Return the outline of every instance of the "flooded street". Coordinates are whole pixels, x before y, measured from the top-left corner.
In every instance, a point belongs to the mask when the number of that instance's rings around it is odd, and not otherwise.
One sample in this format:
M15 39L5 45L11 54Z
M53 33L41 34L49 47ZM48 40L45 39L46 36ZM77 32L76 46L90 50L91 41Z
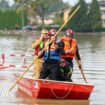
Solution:
M19 90L18 90L17 86L9 93L8 94L8 90L12 85L15 82L16 78L14 74L15 73L22 72L26 69L22 67L24 61L26 63L23 65L27 66L32 63L33 57L34 56L30 56L33 54L33 50L28 51L29 52L27 55L27 50L29 50L30 47L31 49L31 44L33 40L37 38L39 36L31 35L16 35L0 36L0 63L1 65L3 61L2 58L2 54L6 55L5 56L5 65L15 65L15 67L11 67L3 68L5 69L0 68L0 105L59 105L57 104L64 105L105 105L105 89L104 91L105 85L105 33L101 34L100 33L95 34L87 34L89 35L83 34L84 35L79 34L74 37L77 39L78 45L80 52L81 57L84 70L84 73L88 82L89 83L94 85L95 86L89 100L80 100L82 101L74 100L49 100L37 99L33 99L28 96ZM82 75L74 59L74 66L73 81L76 82L84 82ZM27 56L26 60L24 60L24 56L22 56L22 54L26 54ZM14 53L14 57L13 55Z

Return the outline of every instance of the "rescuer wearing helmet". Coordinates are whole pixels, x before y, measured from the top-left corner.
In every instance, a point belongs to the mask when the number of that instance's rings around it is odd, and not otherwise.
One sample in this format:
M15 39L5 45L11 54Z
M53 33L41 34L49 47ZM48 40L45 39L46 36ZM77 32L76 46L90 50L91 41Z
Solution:
M35 49L34 55L34 59L36 59L37 58L39 53L44 47L44 45L48 37L48 30L44 29L41 31L41 37L37 40L32 43L32 48ZM42 68L43 61L43 57L40 56L34 63L33 71L33 75L32 75L34 79L39 79L41 70Z
M53 27L51 30L50 28L50 32L49 30L48 35L52 36L50 35L54 36L56 33L56 31Z
M69 65L71 69L69 73L66 75L68 75L66 79L68 81L72 81L71 77L73 70L73 60L76 56L76 62L78 59L78 63L77 61L79 67L81 67L81 61L80 63L81 59L79 53L76 39L73 38L74 33L72 29L68 29L67 31L66 29L66 32L64 36L62 37L60 42L59 43L61 47L63 47L64 52L63 53L61 56L61 58L65 59L68 63L69 62L70 65Z
M40 79L44 79L49 76L49 79L54 80L58 80L58 75L60 67L59 60L60 62L61 56L61 51L62 51L59 47L57 42L56 44L56 36L55 38L56 30L54 29L50 29L49 34L48 32L49 40L46 41L45 45L45 47L48 42L52 40L52 43L49 44L45 50L44 55L43 53L44 57L44 60L43 67L41 72Z

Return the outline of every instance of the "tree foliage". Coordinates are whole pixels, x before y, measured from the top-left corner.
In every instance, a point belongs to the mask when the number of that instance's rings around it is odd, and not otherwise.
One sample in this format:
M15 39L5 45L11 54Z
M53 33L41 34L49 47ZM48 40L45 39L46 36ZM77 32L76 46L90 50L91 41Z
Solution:
M40 16L40 17L42 20L43 26L44 24L44 20L46 16L49 16L47 15L55 11L58 11L67 7L68 5L64 3L63 4L63 0L15 0L15 2L20 3L22 4L23 2L23 6L28 9L25 10L29 11L29 6L31 9L32 10L33 10L35 14L36 15ZM26 13L28 13L27 11Z
M22 16L18 14L17 14L15 10L8 9L4 11L0 10L0 29L6 29L4 28L10 29L14 29L16 25L20 26L21 28L22 22ZM24 22L26 25L27 21L27 18L24 17Z
M78 4L75 5L72 9L70 13L71 16L71 14L77 7L79 4L81 6L79 10L77 12L73 17L71 20L70 22L69 20L68 27L74 28L73 29L76 31L80 31L85 30L85 28L87 17L86 19L87 15L87 5L84 0L79 0Z
M101 16L99 6L97 0L93 0L91 4L92 5L87 5L85 1L86 0L79 0L78 4L75 5L72 9L70 13L71 14L77 7L79 5L81 6L79 10L73 17L70 21L67 26L67 28L71 28L70 27L74 29L75 31L84 32L91 31L100 30L100 28L102 28L101 20Z
M90 26L92 31L100 30L102 27L101 18L101 14L99 9L99 5L97 1L98 0L92 0L92 2L90 6L90 11L88 15Z

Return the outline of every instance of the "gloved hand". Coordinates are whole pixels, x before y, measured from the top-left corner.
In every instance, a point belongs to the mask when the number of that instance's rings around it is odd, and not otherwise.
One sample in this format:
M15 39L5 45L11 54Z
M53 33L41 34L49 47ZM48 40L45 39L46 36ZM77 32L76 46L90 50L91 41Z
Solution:
M38 58L41 58L43 56L43 52L41 51L39 51L38 54Z

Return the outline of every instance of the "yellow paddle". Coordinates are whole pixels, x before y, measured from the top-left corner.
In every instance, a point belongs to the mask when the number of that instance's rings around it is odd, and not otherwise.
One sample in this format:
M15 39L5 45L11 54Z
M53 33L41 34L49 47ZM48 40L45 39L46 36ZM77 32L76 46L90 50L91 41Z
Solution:
M21 79L24 75L25 75L26 71L27 73L30 68L38 58L44 51L48 45L52 42L52 40L48 43L49 44L45 46L41 52L38 57L37 56L35 60L34 58L34 62L33 60L32 64L30 64L30 65L24 72L16 81L10 88L9 91L10 92ZM70 16L66 22L62 25L60 29L56 32L55 36L55 38L58 34L67 23L74 15L79 9L80 8L80 4Z

